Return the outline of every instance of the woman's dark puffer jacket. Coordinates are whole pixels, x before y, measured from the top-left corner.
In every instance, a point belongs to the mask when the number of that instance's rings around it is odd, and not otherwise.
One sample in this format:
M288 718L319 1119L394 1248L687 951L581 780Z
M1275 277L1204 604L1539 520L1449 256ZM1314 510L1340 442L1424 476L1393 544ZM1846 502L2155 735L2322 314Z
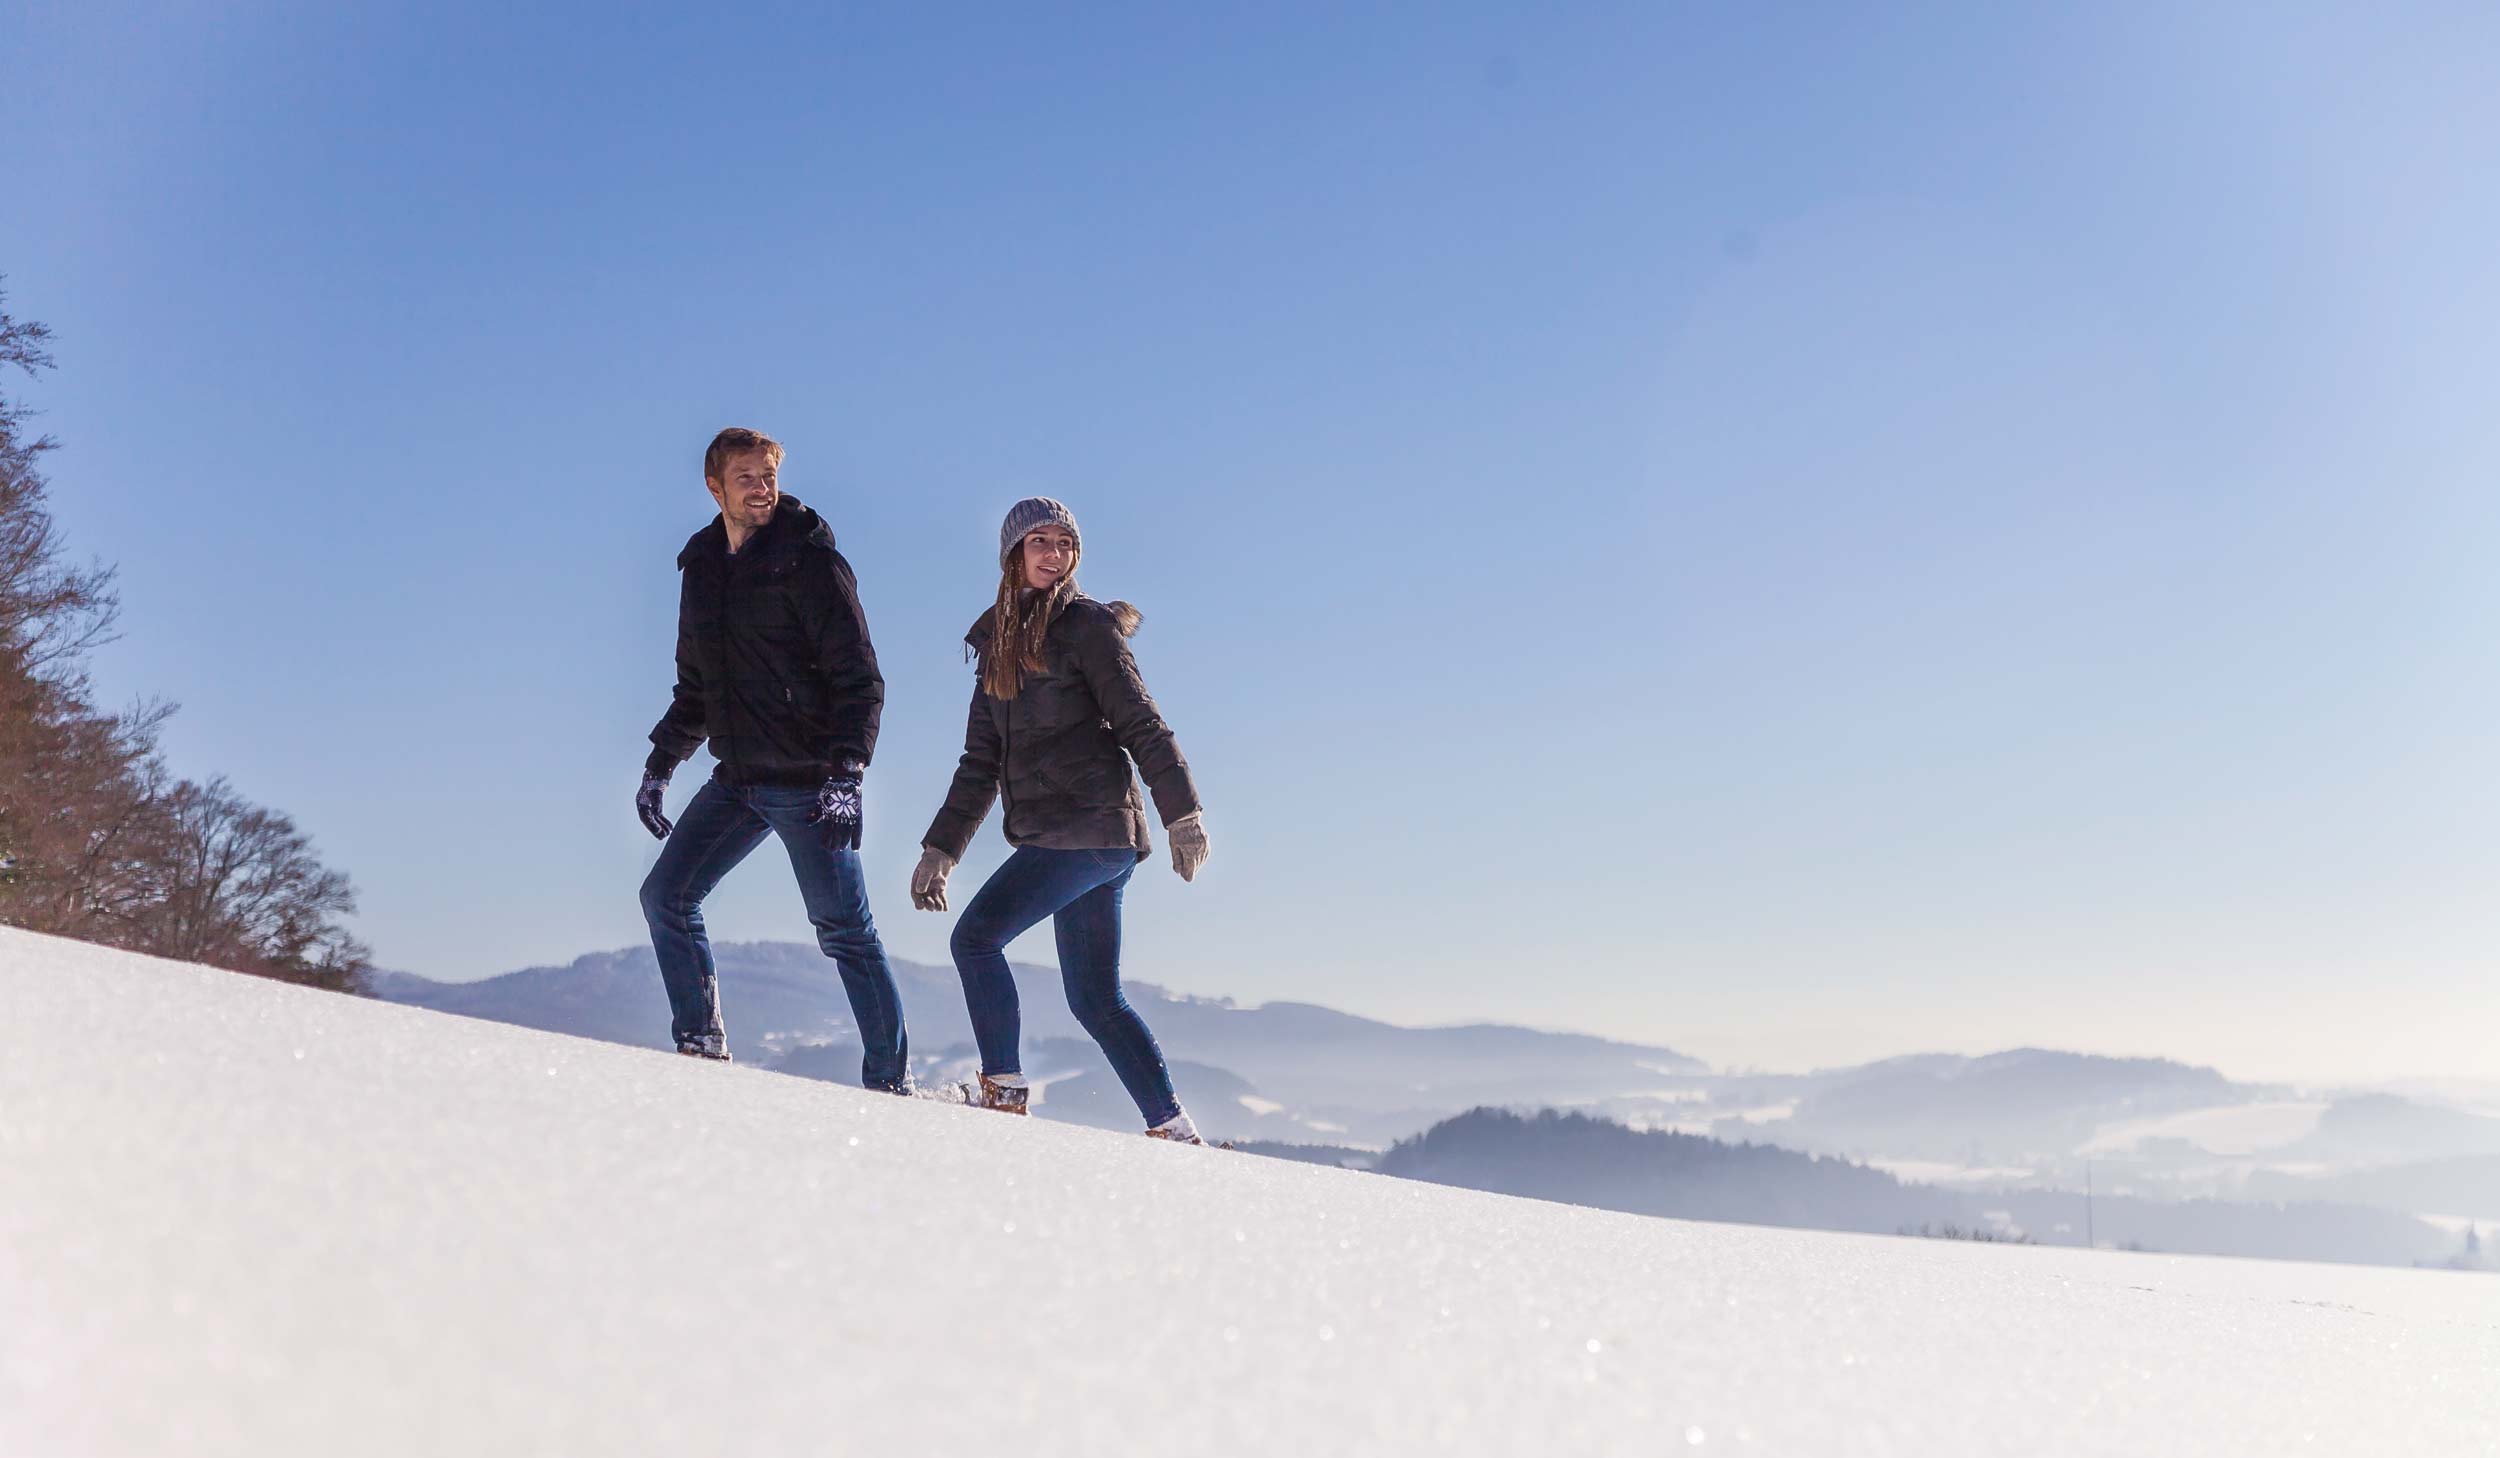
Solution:
M1127 603L1102 603L1080 595L1067 602L1046 633L1043 672L1028 673L1016 698L998 701L975 682L963 754L945 803L922 842L960 861L995 798L1004 799L1006 836L1012 845L1056 849L1133 849L1141 860L1153 850L1142 800L1131 770L1131 758L1151 789L1160 821L1167 825L1201 809L1188 767L1146 688L1125 640L1137 630L1141 615ZM986 612L965 639L977 656L986 654L992 633L992 616Z

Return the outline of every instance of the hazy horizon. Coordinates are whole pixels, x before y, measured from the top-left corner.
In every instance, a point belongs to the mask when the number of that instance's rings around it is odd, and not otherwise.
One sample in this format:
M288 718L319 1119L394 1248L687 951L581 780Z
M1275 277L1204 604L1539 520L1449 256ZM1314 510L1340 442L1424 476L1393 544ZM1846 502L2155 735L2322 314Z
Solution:
M1188 996L1221 999L1249 1009L1273 1003L1303 1003L1402 1027L1435 1028L1493 1024L1555 1034L1593 1036L1628 1044L1664 1048L1703 1060L1717 1074L1802 1074L1930 1054L1977 1057L2026 1049L2112 1058L2149 1058L2211 1068L2238 1083L2289 1085L2303 1090L2350 1089L2395 1089L2403 1085L2461 1085L2473 1088L2475 1097L2496 1100L2492 1112L2500 1117L2500 1079L2435 1069L2380 1073L2267 1073L2240 1068L2184 1050L2092 1048L2032 1040L1950 1046L1939 1040L1835 1060L1731 1062L1712 1056L1711 1050L1675 1036L1648 1037L1618 1030L1508 1017L1401 1017L1322 997L1246 997L1217 987L1182 989L1134 971L1131 978ZM466 977L429 977L438 982L467 983L515 973L562 968L584 958L649 952L647 940L588 950L557 962L539 962ZM716 945L757 944L816 950L805 937L738 936L716 938ZM1055 967L1044 947L1019 943L1012 956L1018 966ZM931 957L893 952L894 957L944 970L952 964L942 955Z

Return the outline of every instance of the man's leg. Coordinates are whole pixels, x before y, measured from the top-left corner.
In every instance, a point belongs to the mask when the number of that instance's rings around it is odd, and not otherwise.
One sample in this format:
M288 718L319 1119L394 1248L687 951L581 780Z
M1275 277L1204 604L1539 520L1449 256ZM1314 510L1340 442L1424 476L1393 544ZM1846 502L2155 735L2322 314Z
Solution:
M784 843L821 951L834 960L853 1011L863 1046L862 1082L868 1088L900 1092L908 1069L906 1026L898 990L873 921L858 851L830 843L830 827L805 823L815 804L814 791L758 790L756 799Z
M1098 852L1042 849L1028 846L1017 849L968 903L951 934L950 949L964 987L968 1011L982 1058L982 1072L988 1076L1020 1075L1020 1003L1004 950L1017 936L1119 873L1105 868Z
M641 889L641 902L672 1011L672 1032L678 1049L722 1056L727 1052L718 1000L714 962L699 905L730 869L744 859L767 834L767 824L716 779L702 785L682 813Z

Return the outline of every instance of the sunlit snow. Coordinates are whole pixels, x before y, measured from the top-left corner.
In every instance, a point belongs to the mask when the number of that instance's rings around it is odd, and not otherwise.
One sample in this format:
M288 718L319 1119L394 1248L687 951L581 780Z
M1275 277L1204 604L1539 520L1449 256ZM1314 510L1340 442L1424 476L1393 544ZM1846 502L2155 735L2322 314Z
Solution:
M1614 1454L2490 1454L2500 1421L2500 1281L2466 1274L2132 1255L1672 1222L1582 1210L997 1115L272 984L0 931L0 986L15 1027L0 1085L0 1453L63 1458L127 1454Z

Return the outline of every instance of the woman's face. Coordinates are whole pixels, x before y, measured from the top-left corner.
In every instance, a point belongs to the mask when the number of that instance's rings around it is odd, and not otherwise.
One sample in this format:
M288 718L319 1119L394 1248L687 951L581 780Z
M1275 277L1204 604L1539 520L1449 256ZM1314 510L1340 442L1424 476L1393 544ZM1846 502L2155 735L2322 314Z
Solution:
M1025 588L1044 589L1054 586L1074 568L1078 551L1078 542L1075 536L1059 525L1046 525L1028 534L1023 540L1023 579Z

